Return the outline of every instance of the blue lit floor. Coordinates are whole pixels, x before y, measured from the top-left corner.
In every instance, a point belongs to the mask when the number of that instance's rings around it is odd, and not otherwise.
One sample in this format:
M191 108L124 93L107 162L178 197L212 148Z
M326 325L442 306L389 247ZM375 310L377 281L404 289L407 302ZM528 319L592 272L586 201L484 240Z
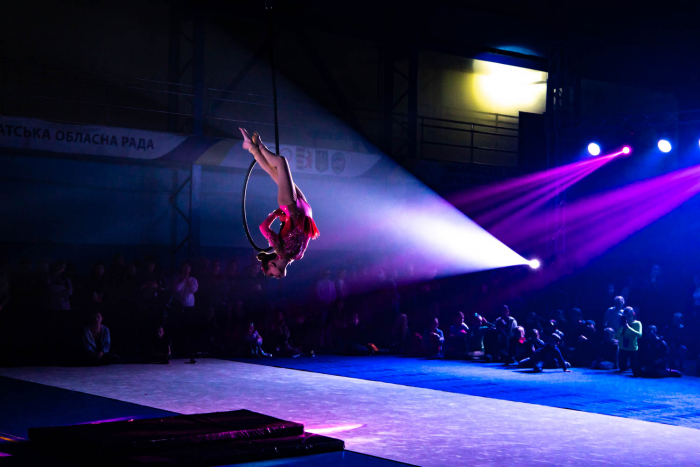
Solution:
M556 372L539 375L458 362L439 362L404 359L368 360L339 359L331 361L318 356L318 366L345 365L345 372L356 371L358 377L347 377L237 362L202 359L195 365L185 365L183 361L175 361L170 365L119 365L97 368L20 368L0 369L0 375L112 399L112 403L129 403L126 409L136 411L134 406L180 413L196 413L244 408L280 418L304 423L307 428L356 427L329 435L345 440L347 450L381 459L345 453L342 460L352 462L346 465L375 465L385 459L419 465L653 465L657 466L700 465L700 431L692 428L546 406L549 397L565 398L567 392L586 404L581 392L608 381L607 389L615 393L608 395L632 410L645 399L647 407L653 405L661 384L677 393L680 382L693 386L695 378L656 381L635 392L630 386L646 382L617 375L587 375L581 371L569 374ZM408 379L451 380L454 387L460 384L453 373L463 371L462 386L484 385L494 394L503 389L531 388L521 393L532 395L527 403L490 397L483 397L408 385ZM397 384L361 379L381 373L393 373L389 365L398 365L405 376L394 378ZM529 382L536 381L544 403L537 403ZM294 461L306 466L312 458L301 458ZM262 465L291 465L288 460L281 464L276 461ZM117 413L104 410L99 417ZM584 386L575 392L576 381ZM336 460L321 460L326 465ZM20 426L19 421L7 425Z
M420 359L391 356L351 357L325 355L314 358L238 360L244 362L368 380L489 398L528 403L695 428L700 429L700 377L687 375L681 378L645 379L632 377L631 371L621 374L616 371L604 371L573 367L572 373L565 373L560 370L546 370L541 375L513 366L441 359Z

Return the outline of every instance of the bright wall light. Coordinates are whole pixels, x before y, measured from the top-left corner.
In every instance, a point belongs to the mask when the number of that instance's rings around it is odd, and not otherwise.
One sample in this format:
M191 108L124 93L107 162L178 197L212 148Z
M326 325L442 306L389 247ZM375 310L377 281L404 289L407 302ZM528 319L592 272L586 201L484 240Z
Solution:
M658 145L659 150L663 152L663 153L667 153L671 151L672 147L671 143L668 140L663 139L659 140Z
M595 143L590 143L588 146L588 150L589 154L593 156L597 156L601 153L601 149L599 145Z
M540 71L479 60L473 60L473 73L466 83L471 99L476 103L479 110L510 115L517 115L520 110L535 113L544 113L546 105L546 89L547 73Z
M625 154L630 154L631 150L631 148L627 146L625 146L624 148L623 146L622 153Z
M539 260L537 259L533 259L529 261L528 264L532 269L537 269L539 268L541 264Z

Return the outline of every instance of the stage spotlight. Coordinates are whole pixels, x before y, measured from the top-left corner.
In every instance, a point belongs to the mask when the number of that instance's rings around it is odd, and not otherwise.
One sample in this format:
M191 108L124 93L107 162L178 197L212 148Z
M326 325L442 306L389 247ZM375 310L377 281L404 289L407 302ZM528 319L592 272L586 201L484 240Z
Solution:
M599 145L595 143L590 143L588 146L588 150L589 154L593 156L597 156L601 153L601 149Z
M663 153L667 153L671 151L672 147L671 143L668 140L663 139L659 140L658 145L659 150L663 152Z
M531 259L533 260L528 261L528 265L533 269L538 269L540 266L540 261L536 259Z
M631 150L631 148L627 146L624 146L622 150L623 154L630 154Z

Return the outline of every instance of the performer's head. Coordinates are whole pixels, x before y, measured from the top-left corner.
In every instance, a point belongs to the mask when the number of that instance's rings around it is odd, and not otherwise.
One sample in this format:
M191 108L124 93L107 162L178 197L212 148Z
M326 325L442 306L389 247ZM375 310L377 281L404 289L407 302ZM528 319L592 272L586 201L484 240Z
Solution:
M259 252L256 258L262 263L261 267L265 275L275 278L280 279L286 276L287 266L292 260L279 257L275 252L271 253Z

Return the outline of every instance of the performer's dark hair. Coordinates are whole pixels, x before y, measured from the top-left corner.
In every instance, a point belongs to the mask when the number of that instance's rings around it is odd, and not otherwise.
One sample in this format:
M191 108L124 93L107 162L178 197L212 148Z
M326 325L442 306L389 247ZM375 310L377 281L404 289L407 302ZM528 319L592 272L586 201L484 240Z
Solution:
M257 259L262 263L262 267L264 272L267 273L267 272L269 268L269 262L273 260L278 258L277 254L273 252L271 253L261 252L257 254Z

